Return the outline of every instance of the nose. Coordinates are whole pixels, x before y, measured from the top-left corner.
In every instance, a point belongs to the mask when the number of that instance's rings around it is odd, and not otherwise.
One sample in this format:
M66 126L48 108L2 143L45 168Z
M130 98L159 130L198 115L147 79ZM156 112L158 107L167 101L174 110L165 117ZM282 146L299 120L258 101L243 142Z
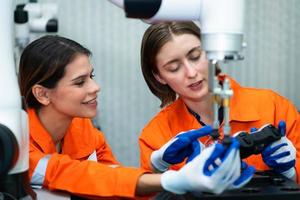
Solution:
M193 78L197 76L197 71L195 66L186 59L183 61L183 63L187 77L189 78Z
M91 78L91 84L89 89L90 93L96 93L100 92L101 88L100 87L93 78L92 80Z

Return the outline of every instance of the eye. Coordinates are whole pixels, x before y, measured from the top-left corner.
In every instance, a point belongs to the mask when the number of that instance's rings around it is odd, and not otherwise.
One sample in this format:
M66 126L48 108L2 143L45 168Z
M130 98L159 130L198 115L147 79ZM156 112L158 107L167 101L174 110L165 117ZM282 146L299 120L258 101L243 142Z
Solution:
M85 81L79 81L74 83L76 84L74 85L80 86L80 87L84 85Z
M90 75L90 77L92 80L95 76L95 75L93 71Z
M175 66L169 69L170 72L175 72L179 70L180 66L178 65Z
M179 61L174 62L170 63L164 67L166 68L165 69L169 72L175 72L179 70L180 69L180 65L181 65Z
M200 59L202 51L199 49L197 49L193 51L188 55L188 59L192 61L196 61Z

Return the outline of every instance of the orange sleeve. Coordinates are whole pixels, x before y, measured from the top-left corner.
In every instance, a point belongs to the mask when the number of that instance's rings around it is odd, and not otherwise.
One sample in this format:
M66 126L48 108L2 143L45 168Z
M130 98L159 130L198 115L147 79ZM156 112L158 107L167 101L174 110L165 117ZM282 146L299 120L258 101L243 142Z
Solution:
M72 160L68 155L52 154L47 167L44 185L51 190L52 189L64 190L80 196L86 195L106 197L110 197L114 196L121 197L134 197L138 179L145 171L138 169L126 167L118 167L114 168L107 165L91 161L84 161Z
M174 137L172 132L167 124L167 120L162 117L158 118L156 118L152 121L143 129L141 134L139 138L140 158L140 164L143 169L147 170L151 170L151 156L152 152L159 149L173 137ZM184 162L176 164L170 166L170 169L175 170L179 170L184 164Z
M134 168L120 166L115 168L105 164L87 160L81 161L72 159L67 155L54 153L49 156L51 156L47 166L43 187L52 190L62 190L79 196L92 197L134 197L137 183L140 176L146 172L145 170ZM30 146L30 155L29 153L30 162L29 174L30 180L36 167L40 159L41 159L47 155L40 150L38 145L31 141ZM107 153L102 153L100 155L107 163L112 164L116 162L113 157L111 152ZM108 152L108 148L104 148L104 149Z
M155 149L149 143L149 141L142 136L139 139L140 158L140 165L142 168L147 170L151 170L150 157L152 153ZM142 134L143 136L143 131ZM151 141L153 141L152 139Z
M32 140L30 140L29 151L29 178L30 176L29 180L30 180L33 174L34 170L36 167L40 159L41 159L45 156L47 156L41 152L38 147L33 144Z
M164 134L168 133L170 132L168 127L164 127L162 126L163 120L159 120L159 124L156 116L143 130L139 138L140 156L140 164L142 168L147 170L151 170L151 160L150 160L152 152L158 149L165 144L168 140Z
M106 141L104 135L101 131L98 131L95 127L94 131L95 131L97 136L96 139L96 146L97 156L97 160L104 164L110 164L117 165L119 164L115 157L114 156L111 149L109 145Z

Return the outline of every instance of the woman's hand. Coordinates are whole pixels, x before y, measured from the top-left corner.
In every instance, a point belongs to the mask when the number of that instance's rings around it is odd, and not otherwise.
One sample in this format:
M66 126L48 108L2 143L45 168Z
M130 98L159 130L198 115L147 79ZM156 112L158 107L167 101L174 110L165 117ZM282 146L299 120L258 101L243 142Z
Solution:
M159 149L155 151L151 154L151 164L155 171L159 172L163 172L168 169L170 165L180 163L187 157L189 162L195 157L200 154L203 147L202 143L197 140L201 137L206 136L212 133L212 127L208 126L201 127L203 128L180 133L169 141Z

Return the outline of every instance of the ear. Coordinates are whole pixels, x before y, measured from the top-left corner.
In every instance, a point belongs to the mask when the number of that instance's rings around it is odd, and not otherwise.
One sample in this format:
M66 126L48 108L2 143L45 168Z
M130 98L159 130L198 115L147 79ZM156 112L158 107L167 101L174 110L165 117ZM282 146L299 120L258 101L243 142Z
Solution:
M37 84L32 87L32 92L34 96L37 100L38 101L43 105L45 106L50 104L49 91L49 89L45 88L45 87L38 84Z
M165 80L160 76L160 74L152 72L153 74L153 75L157 81L164 85L166 85L167 84Z

